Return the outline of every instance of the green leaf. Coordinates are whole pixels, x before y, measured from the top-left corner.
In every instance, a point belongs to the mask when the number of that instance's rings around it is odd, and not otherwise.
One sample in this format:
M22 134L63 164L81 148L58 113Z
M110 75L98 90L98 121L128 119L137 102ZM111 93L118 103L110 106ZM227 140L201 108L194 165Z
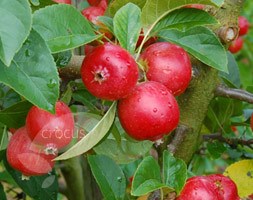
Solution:
M32 104L27 101L21 101L23 102L19 102L1 111L0 112L0 122L4 124L9 127L14 128L18 128L24 125L25 123L25 119L28 112L32 105Z
M240 78L240 74L237 62L235 59L235 57L229 52L227 52L228 62L228 73L222 72L219 73L219 77L220 76L231 85L234 87L239 88L240 88L241 84Z
M100 35L95 35L89 22L83 17L79 11L72 6L64 4L58 4L56 5L48 6L42 9L36 11L33 16L33 27L37 32L41 34L41 35L47 43L52 53L55 53L72 49L76 48L92 41L100 37Z
M118 10L114 17L113 22L113 26L115 35L119 41L120 45L127 50L132 54L134 53L137 41L138 40L141 28L141 24L140 19L141 11L139 7L134 4L130 3L129 3L124 6Z
M169 187L174 188L177 193L178 194L179 194L185 183L187 178L187 166L183 160L173 157L173 155L167 151L164 151L163 154L163 180L165 184Z
M107 112L95 127L85 136L77 143L73 146L67 151L61 155L56 158L55 160L65 160L69 158L71 158L84 153L92 148L100 141L101 141L106 134L109 130L114 120L115 115L116 111L116 102L114 102L111 106L109 110Z
M6 152L5 154L6 151L5 150L1 150L0 153L0 162L4 159ZM1 172L0 173L0 180L3 180L2 175L4 172L4 175L6 171L5 171Z
M9 142L8 137L7 127L2 124L0 124L0 153L3 149L4 151L7 147Z
M220 71L228 72L227 65L227 56L226 51L221 43L217 37L212 31L205 27L194 27L184 32L175 29L163 30L159 32L159 36L167 41L169 41L183 47L187 52L191 54L202 62Z
M208 112L205 119L205 125L209 130L211 132L217 132L221 131L224 133L228 132L225 130L226 128L229 132L231 129L231 118L232 116L241 115L243 110L242 103L241 101L237 100L230 99L222 97L217 97L212 100L208 110Z
M5 0L0 0L0 11L1 15L0 22L0 59L6 66L10 66L12 60L15 54L17 53L28 36L31 29L32 18L31 14L31 10L29 4L27 0L11 0L13 1Z
M88 156L88 161L91 168L93 174L100 188L105 200L123 200L125 195L126 185L126 179L120 167L111 159L103 155L96 155L92 156Z
M0 60L0 81L12 88L18 93L23 96L29 101L33 104L45 110L52 112L54 111L54 105L58 98L59 90L59 79L57 70L51 54L45 42L37 32L32 31L29 37L19 52L15 56L11 66L7 68Z
M54 171L50 174L41 176L31 176L29 180L22 180L22 173L12 168L8 163L5 156L3 160L4 165L6 169L15 181L20 188L28 195L34 199L39 200L45 200L43 199L52 200L57 200L58 186L58 180L56 175ZM49 182L48 179L52 179Z
M222 143L218 141L213 141L215 142L208 142L207 144L207 148L209 152L214 159L216 159L220 158L222 154L226 151L226 148L223 143Z
M3 185L0 183L0 199L3 200L7 200L6 195L4 191Z
M143 160L138 167L138 168L135 173L132 184L131 193L134 196L141 196L149 193L158 189L166 187L167 186L162 183L160 172L160 168L158 164L155 159L151 156L149 156L143 159ZM172 191L174 190L171 188L167 188Z
M85 107L87 107L90 112L98 114L99 112L100 114L100 112L96 106L97 100L97 98L96 98L88 92L88 91L84 89L79 89L81 90L74 91L74 94L73 92L72 96L75 101L81 102Z
M209 5L220 6L220 0L213 1L211 0L176 0L178 1L172 0L165 1L163 0L147 0L145 5L142 10L142 15L141 17L143 26L145 27L149 27L151 24L152 26L154 25L170 12L187 4L204 4Z
M140 8L141 8L145 5L146 1L147 0L116 0L112 1L109 5L109 8L108 9L111 16L114 16L117 11L122 7L128 3L130 3L130 2L136 5Z
M121 164L126 164L130 162L134 161L144 156L151 148L153 143L149 141L134 141L136 142L128 140L125 138L121 138L121 140L120 145L112 135L108 135L110 136L101 143L94 148L94 151L98 154L105 155L113 159L116 163Z
M107 27L111 33L114 33L113 24L113 19L111 17L105 16L100 16L98 17L98 21L99 21Z
M13 187L18 187L18 186L15 181L12 177L8 172L7 170L2 170L4 171L0 172L0 180L3 182L5 182L9 184L15 186ZM6 151L5 150L1 150L3 151L0 151L0 161L5 158ZM3 163L0 164L2 168L3 164Z
M1 83L0 84L0 110L3 109L7 108L20 101L21 101L20 95L18 94L12 89L5 85Z
M215 18L206 12L202 10L194 9L186 8L188 9L179 9L174 11L170 13L165 17L156 25L152 31L153 32L157 32L163 29L175 28L180 30L183 31L187 29L191 28L195 26L209 25L213 24L217 24L218 22Z
M72 97L72 88L70 83L69 83L66 88L63 94L62 93L61 101L62 101L66 104L68 105L68 103L69 105Z
M92 149L98 154L100 154L105 155L113 159L116 163L121 164L126 164L133 161L144 157L145 154L148 153L151 148L153 144L153 142L149 141L136 141L132 139L127 139L126 134L119 121L118 118L116 118L112 127L111 127L109 136L104 140Z
M65 67L70 61L72 56L72 52L69 50L70 51L66 51L54 54L53 56L56 64L58 68L59 67Z
M57 3L52 0L30 0L31 4L31 7L33 11L35 11L39 9L43 8L50 5L57 4Z

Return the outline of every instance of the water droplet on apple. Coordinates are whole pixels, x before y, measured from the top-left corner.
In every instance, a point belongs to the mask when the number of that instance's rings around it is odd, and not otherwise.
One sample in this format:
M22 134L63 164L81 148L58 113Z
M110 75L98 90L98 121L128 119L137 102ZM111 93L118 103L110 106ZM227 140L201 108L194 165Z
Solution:
M157 108L154 108L153 111L155 114L157 112Z
M106 61L110 61L110 58L108 57L106 57Z
M161 94L163 95L167 95L169 93L165 90L161 90Z
M158 55L162 52L158 51L155 51L153 52L154 56L160 56Z
M161 71L165 74L168 74L172 71L169 69L164 69Z
M119 58L120 58L120 53L116 53L116 57Z

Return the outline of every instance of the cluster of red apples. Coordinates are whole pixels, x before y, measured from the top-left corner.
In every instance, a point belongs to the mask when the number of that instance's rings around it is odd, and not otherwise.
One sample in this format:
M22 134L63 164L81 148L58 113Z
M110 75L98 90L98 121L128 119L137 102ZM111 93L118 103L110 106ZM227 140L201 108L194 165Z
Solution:
M174 44L167 42L157 42L147 47L142 53L138 61L142 64L145 69L145 73L147 80L137 83L140 76L138 65L130 53L118 45L107 43L95 47L85 58L82 64L81 70L81 74L83 82L89 92L96 97L105 100L113 101L118 100L118 116L122 126L130 136L138 140L156 140L161 138L175 129L179 121L179 108L175 96L179 95L185 91L191 79L191 65L189 56L184 49Z
M55 107L55 114L52 114L37 107L33 106L29 111L26 120L25 126L18 129L14 132L8 144L7 151L7 160L10 165L15 169L20 171L25 176L32 176L41 175L49 173L52 169L54 165L53 159L57 156L58 150L62 149L70 143L73 137L74 127L74 119L71 111L65 103L58 101Z
M86 51L86 55L81 68L81 74L83 82L89 92L96 97L105 100L114 101L118 101L118 116L122 126L128 135L137 140L150 140L154 141L163 137L164 135L169 133L177 127L179 120L179 108L175 97L183 93L189 85L191 78L191 64L190 59L186 51L182 48L174 44L167 42L155 42L157 38L152 38L143 46L147 47L141 54L138 60L136 61L131 54L120 46L109 42L104 42L104 44L93 46L91 50ZM100 7L105 4L103 0L99 1L87 1L92 5L81 12L86 18L96 25L102 25L98 21L98 16L104 15L104 11L99 14L93 11L96 15L92 17L86 14L95 7ZM143 32L141 31L136 47L137 49L143 39ZM137 62L142 65L143 71L139 69ZM143 73L146 80L142 79Z
M231 43L229 47L229 51L234 54L240 51L243 47L244 39L243 41L243 36L244 36L248 33L249 27L250 25L248 19L243 16L239 16L238 20L238 24L239 30L238 37Z

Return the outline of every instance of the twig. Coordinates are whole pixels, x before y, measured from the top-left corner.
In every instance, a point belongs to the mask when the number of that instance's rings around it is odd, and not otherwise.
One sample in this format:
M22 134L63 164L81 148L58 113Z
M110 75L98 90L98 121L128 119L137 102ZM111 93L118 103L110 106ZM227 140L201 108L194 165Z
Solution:
M62 79L68 80L72 80L79 79L81 78L80 71L80 70L84 56L80 56L74 55L71 59L67 66L58 69L59 75Z
M221 142L225 143L231 146L232 147L237 147L239 145L246 146L252 149L253 149L253 139L246 140L239 138L227 138L221 135L223 134L219 133L215 133L213 134L203 135L203 139L206 140L217 140Z
M174 135L173 139L168 146L168 150L172 153L174 154L181 144L183 141L184 143L184 141L188 134L190 134L192 131L192 129L184 125L179 125L175 131L175 135Z
M215 95L218 96L229 98L240 100L245 102L253 104L253 94L244 90L240 89L229 88L222 85L220 85L216 88L215 93Z

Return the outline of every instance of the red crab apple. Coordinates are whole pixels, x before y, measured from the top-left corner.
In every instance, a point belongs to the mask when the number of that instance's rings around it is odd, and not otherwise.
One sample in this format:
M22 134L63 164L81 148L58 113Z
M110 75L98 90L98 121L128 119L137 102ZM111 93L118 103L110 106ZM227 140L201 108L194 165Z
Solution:
M248 19L243 16L239 16L238 21L239 30L239 34L240 36L248 34L247 33L249 28L249 24L250 26Z
M244 41L243 43L243 38L241 37L239 37L231 43L228 49L230 52L234 54L238 52L242 49L243 45Z
M88 7L82 10L82 12L81 12L84 17L88 20L92 22L93 24L97 24L98 22L98 18L99 16L103 16L105 11L103 8L96 6L91 6L89 7Z
M132 90L135 86L137 82L138 78L138 68L137 64L133 58L126 50L121 47L117 45L107 43L97 47L90 53L84 58L81 68L81 76L84 84L89 92L95 96L102 99L109 100L117 100L126 97Z
M95 6L99 5L99 4L101 0L87 0L87 1L91 6Z
M106 1L108 0L87 0L88 3L92 6L96 6L104 8L104 10L106 10L108 2Z
M173 95L179 95L185 91L189 84L191 79L192 69L190 59L186 51L182 48L174 44L167 42L159 42L152 44L145 49L140 56L141 62L144 66L146 70L146 75L148 80L155 81L159 82L163 84L170 90Z
M53 0L54 2L67 4L71 4L71 0Z
M40 175L46 174L51 171L55 163L51 160L55 158L55 156L53 155L47 155L40 146L37 145L32 142L28 135L25 127L22 127L17 130L11 138L7 148L7 160L10 165L15 169L20 171L23 175L27 176L31 176Z
M224 199L217 188L215 186L206 176L194 176L196 177L189 178L186 183L180 194L177 199L178 200L224 200Z
M219 191L222 196L223 196L224 200L240 200L240 197L239 197L236 184L229 178L221 174L213 174L206 177L209 179Z
M118 105L118 114L120 122L125 131L133 138L137 140L156 140L162 138L165 134L169 134L173 130L175 129L178 124L179 120L179 110L178 105L174 97L164 85L160 83L152 81L149 81L138 84L130 95L123 99L119 100Z
M110 41L113 37L113 35L105 25L98 20L99 15L100 16L103 16L105 12L107 5L106 0L103 6L94 6L88 7L82 10L82 15L88 20L99 27L98 30L98 32L104 35L107 39L105 39L103 36L102 41L106 43L108 38ZM100 44L96 41L92 41L94 42L89 43L94 46L98 46ZM103 2L102 0L101 3Z
M108 5L108 1L106 0L101 0L99 4L97 5L100 7L104 9L105 11L107 9Z
M52 114L35 106L32 107L29 111L26 120L26 124L27 132L32 141L38 144L46 146L49 150L53 150L53 152L68 145L73 138L74 126L74 119L71 111L67 105L60 101L56 102L55 110L56 110L55 114Z

